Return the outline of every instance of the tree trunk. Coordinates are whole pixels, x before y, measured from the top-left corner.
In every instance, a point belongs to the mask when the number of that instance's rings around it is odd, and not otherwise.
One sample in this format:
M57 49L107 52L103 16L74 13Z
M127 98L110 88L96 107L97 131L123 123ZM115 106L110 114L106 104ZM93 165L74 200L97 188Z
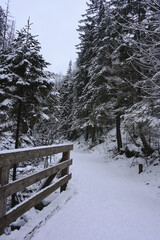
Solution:
M22 106L22 102L20 99L19 104L17 118L17 122L16 133L15 144L15 148L16 150L19 146L19 140L20 124L21 116ZM15 181L16 179L16 174L17 164L14 164L13 167L13 175L12 180ZM12 207L13 207L17 204L16 197L16 193L12 195Z
M153 152L153 150L147 142L147 141L144 135L142 130L142 126L139 124L138 128L139 130L139 135L142 142L144 148L142 150L144 154L148 156L152 154Z
M85 130L85 141L88 141L89 135L89 127L87 126Z
M95 126L93 127L92 128L92 145L96 144L95 143L95 130L96 130Z
M132 135L129 129L127 127L127 130L131 139L132 139L133 143L138 147L140 147L140 144L138 144Z
M117 113L116 120L116 131L117 145L118 152L120 152L122 147L122 140L121 136L120 121L120 113Z

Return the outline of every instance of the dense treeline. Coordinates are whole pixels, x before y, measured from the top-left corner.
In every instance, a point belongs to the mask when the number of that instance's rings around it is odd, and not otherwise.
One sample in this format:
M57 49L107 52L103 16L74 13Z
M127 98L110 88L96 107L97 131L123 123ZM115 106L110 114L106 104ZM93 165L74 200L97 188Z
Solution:
M72 110L66 112L67 121L65 121L65 129L69 129L68 136L73 139L83 135L86 141L90 140L92 145L98 143L103 135L111 128L116 126L117 132L117 136L118 150L121 151L123 146L120 128L120 118L123 122L123 126L133 143L141 146L144 154L147 155L151 154L155 149L159 149L159 113L160 107L159 103L160 91L160 82L159 78L160 72L160 30L159 26L160 14L160 1L130 0L112 0L108 1L102 0L90 0L87 4L87 9L81 21L79 21L79 33L80 43L77 47L78 52L77 67L72 74L70 87L65 83L67 95L65 91L65 104L70 97L69 105L72 101ZM139 137L141 143L137 143Z
M90 0L87 4L87 9L79 23L78 29L80 42L77 47L78 57L74 67L70 61L66 76L62 77L45 71L48 64L40 54L40 44L30 32L30 23L23 29L19 31L14 39L7 40L10 35L5 33L6 15L2 8L0 8L0 81L1 86L0 97L0 136L3 147L9 148L11 144L18 148L28 144L35 145L52 144L58 139L62 138L73 140L83 137L92 146L103 141L103 137L111 129L116 127L117 146L118 152L130 152L126 142L124 147L121 131L122 127L134 145L139 147L145 155L150 155L159 149L160 122L159 118L160 102L160 34L159 22L160 18L160 1L128 0Z

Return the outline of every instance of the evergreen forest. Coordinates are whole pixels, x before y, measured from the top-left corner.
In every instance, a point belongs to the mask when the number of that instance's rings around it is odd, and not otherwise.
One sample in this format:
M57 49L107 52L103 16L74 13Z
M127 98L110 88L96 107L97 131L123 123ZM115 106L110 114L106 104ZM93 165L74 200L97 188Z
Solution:
M91 147L103 142L109 131L114 127L117 141L117 147L116 151L127 156L142 156L146 157L159 155L160 151L160 35L160 0L88 0L86 11L77 25L77 30L79 34L79 43L76 47L77 51L77 59L75 63L69 62L68 69L65 77L47 70L48 63L41 54L41 45L35 36L31 32L31 23L29 19L25 27L15 33L15 26L14 22L9 21L9 10L4 10L0 5L0 143L1 150L34 146L51 145L64 140L85 142ZM130 150L130 141L136 147Z

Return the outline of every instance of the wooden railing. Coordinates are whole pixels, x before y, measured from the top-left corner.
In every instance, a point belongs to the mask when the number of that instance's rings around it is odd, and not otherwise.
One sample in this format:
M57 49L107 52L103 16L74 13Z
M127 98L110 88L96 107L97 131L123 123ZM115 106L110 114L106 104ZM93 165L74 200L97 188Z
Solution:
M68 182L71 178L71 174L69 174L69 167L72 163L72 160L70 158L70 151L73 150L73 145L61 145L55 146L51 145L53 146L36 147L28 149L18 149L11 151L4 151L0 152L0 234L3 234L4 228L14 221L28 210L36 205L45 198L57 189L60 188L60 191L64 191L66 188ZM39 158L47 156L51 156L58 153L62 153L62 158L59 164L36 173L21 179L9 183L9 171L12 165L22 162ZM41 190L18 205L11 209L6 213L7 199L8 196L14 194L19 191L24 189L24 188L33 184L45 178L47 178L41 188ZM55 183L51 183L57 174L57 173L61 171L61 178Z

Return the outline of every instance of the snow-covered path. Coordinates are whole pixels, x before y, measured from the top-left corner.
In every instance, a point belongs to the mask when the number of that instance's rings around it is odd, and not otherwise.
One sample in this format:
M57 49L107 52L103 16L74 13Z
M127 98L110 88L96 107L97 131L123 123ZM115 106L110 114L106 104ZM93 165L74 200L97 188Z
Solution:
M114 164L107 162L104 156L82 152L73 152L72 156L74 160L72 168L73 177L69 185L69 188L75 188L75 195L57 212L37 231L32 240L98 240L160 240L160 202L157 196L148 191L148 190L144 183L138 180L138 173L136 178L129 174L123 171Z

